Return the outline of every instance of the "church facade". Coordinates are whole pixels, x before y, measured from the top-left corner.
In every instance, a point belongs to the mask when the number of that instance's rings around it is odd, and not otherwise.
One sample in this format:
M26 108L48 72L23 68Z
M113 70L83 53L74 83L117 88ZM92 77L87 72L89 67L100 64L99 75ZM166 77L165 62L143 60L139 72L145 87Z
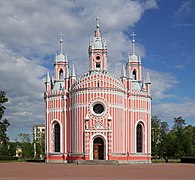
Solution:
M45 104L46 148L46 162L60 162L62 163L86 160L118 160L119 162L130 163L138 162L143 163L151 163L151 96L150 89L151 85L149 73L143 79L142 74L141 57L135 53L135 45L134 32L132 35L132 51L127 60L126 64L121 69L121 78L116 78L107 71L107 49L106 40L101 35L98 19L98 16L96 19L96 28L93 37L90 39L88 51L89 55L89 71L84 74L80 77L76 79L74 64L70 70L67 56L62 53L62 39L60 39L61 48L54 61L54 77L52 78L47 74L45 85L46 89L44 94Z

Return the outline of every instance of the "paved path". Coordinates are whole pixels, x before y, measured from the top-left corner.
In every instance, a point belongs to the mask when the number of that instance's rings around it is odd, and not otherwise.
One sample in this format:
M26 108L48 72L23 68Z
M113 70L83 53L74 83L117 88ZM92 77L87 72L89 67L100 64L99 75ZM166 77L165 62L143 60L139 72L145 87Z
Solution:
M195 164L168 163L141 164L121 165L85 165L63 164L54 164L40 163L18 162L10 163L0 163L0 180L10 180L15 179L26 180L37 179L35 180L48 179L63 179L74 180L72 179L81 180L91 180L89 179L96 180L103 179L112 180L121 179L119 180L128 179L186 179L195 179Z

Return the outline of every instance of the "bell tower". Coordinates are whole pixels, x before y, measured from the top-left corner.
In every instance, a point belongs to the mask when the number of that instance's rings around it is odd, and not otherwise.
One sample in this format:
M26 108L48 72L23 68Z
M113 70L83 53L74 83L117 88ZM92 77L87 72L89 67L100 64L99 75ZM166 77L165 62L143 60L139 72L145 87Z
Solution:
M64 55L63 52L63 38L62 40L63 35L62 33L58 34L60 35L60 52L57 54L56 55L54 65L54 81L55 87L54 85L55 89L54 87L55 90L64 88L64 82L65 76L68 70L68 60L67 55Z
M134 81L142 82L140 81L142 80L141 73L141 59L139 54L138 56L135 52L135 38L136 34L134 32L131 34L132 38L132 51L130 56L129 54L128 62L126 66L127 70L128 72L129 70L128 76L129 74L129 78L130 78Z
M88 53L89 51L89 69L92 70L106 70L107 72L107 50L106 39L101 37L101 33L99 25L99 18L97 15L96 20L96 29L94 34L92 38L90 38Z

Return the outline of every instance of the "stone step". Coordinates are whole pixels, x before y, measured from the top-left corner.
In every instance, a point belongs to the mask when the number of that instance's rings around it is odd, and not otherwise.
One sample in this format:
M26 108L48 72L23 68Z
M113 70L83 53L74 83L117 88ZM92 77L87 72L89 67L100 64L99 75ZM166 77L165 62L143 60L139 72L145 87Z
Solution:
M74 164L81 165L119 165L119 161L115 160L78 160L74 162L76 163Z

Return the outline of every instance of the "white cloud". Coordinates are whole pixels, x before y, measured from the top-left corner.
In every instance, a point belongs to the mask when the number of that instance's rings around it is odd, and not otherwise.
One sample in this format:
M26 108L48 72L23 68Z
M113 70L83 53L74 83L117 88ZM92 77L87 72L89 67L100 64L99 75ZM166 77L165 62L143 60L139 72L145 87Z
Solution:
M138 1L128 0L111 0L99 1L77 0L73 1L69 0L64 1L56 0L41 1L37 0L25 1L27 0L11 1L6 1L0 0L0 22L1 26L0 31L0 79L1 89L6 91L10 101L7 105L7 109L6 114L11 123L9 134L13 137L22 131L31 131L32 125L44 120L43 112L44 108L43 98L44 86L44 79L43 77L47 70L43 65L47 66L53 63L48 60L47 56L54 56L55 52L59 49L58 45L59 35L60 31L64 33L64 52L68 54L70 61L76 64L76 72L79 76L88 70L88 57L87 50L89 36L95 31L95 23L96 9L99 8L100 23L100 27L103 34L107 36L108 48L108 61L111 67L110 71L120 75L121 66L122 62L126 61L130 48L129 34L126 33L129 27L133 27L142 17L145 11L152 9L157 8L157 4L156 0L142 0ZM137 43L137 48L143 57L145 53L144 46Z
M183 16L188 14L193 10L192 7L193 7L192 4L193 4L192 0L188 0L183 2L182 3L179 8L175 11L175 15L178 16Z
M5 47L4 45L0 44L0 78L1 90L6 91L9 101L6 105L7 108L6 113L6 117L10 122L11 125L9 129L9 134L17 135L24 130L31 132L32 130L32 125L38 122L43 121L43 108L44 104L43 101L43 97L45 74L47 70L46 68L30 60L20 56Z
M173 67L176 69L184 69L185 67L185 65L183 64L178 64Z
M53 54L56 49L57 41L59 32L63 31L64 35L65 48L69 54L70 49L75 49L78 42L79 41L86 39L94 31L95 25L95 19L96 9L99 8L100 19L100 23L103 32L121 32L132 26L141 19L142 14L147 10L157 7L156 1L152 0L141 1L121 0L116 0L112 1L108 0L102 1L85 1L87 0L73 1L39 1L36 0L32 1L12 1L14 2L6 1L1 2L0 11L0 22L3 25L0 30L1 39L0 40L10 48L18 51L27 56L37 54L39 55L47 53ZM81 50L85 50L87 41L83 41L84 48ZM81 52L86 53L86 50Z
M177 84L179 84L179 80L176 78L174 74L165 72L159 72L149 69L145 68L144 67L143 72L144 76L148 71L150 73L152 85L151 84L152 98L152 115L156 115L163 121L167 121L171 126L173 122L173 118L181 116L185 119L186 119L186 122L192 124L195 117L195 99L189 99L184 97L180 97L178 98L174 93L174 89ZM179 66L175 68L183 68L183 66Z
M153 100L157 102L158 100L167 98L172 97L175 95L168 93L166 93L170 90L175 87L176 84L180 82L176 79L176 78L172 73L164 72L160 72L150 69L144 68L143 70L143 74L146 75L146 72L149 72L150 74L152 84L151 88Z
M189 100L180 100L179 102L171 103L161 103L157 105L154 105L152 110L154 115L158 115L163 121L167 121L170 122L174 119L173 118L181 116L185 119L187 120L193 118L192 120L194 120L195 116L195 99L190 99L192 100L187 99Z

